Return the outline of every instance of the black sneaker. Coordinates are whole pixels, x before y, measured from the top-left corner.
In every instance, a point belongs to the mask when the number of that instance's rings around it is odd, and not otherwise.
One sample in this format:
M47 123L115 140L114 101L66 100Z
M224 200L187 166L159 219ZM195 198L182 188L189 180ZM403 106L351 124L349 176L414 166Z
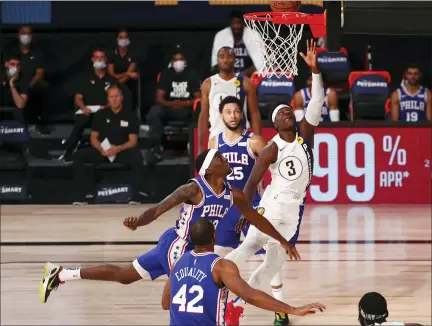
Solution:
M276 326L285 326L289 325L289 319L288 314L284 313L275 313L275 317L274 324Z
M51 292L52 291L57 289L59 285L64 283L60 281L59 276L58 276L63 267L61 266L47 262L45 266L45 271L40 283L40 299L41 303L46 303L47 300Z

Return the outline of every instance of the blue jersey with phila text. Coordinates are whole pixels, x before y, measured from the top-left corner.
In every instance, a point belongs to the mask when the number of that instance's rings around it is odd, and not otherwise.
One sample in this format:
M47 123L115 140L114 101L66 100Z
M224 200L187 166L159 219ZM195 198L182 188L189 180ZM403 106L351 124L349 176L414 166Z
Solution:
M327 89L324 90L325 94L325 100L321 110L321 117L320 122L326 121L330 121L329 109L328 102L328 96L330 89L325 88ZM311 99L311 94L309 88L303 88L302 90L301 88L301 93L303 100L303 108L305 113L306 113L307 107Z
M171 276L170 297L170 326L189 325L187 326L202 325L210 326L219 325L225 325L224 318L227 300L229 292L225 286L221 288L214 282L212 272L215 265L221 258L213 252L197 253L191 251L186 253L177 261L172 270Z
M406 88L402 85L398 90L400 103L400 120L410 122L422 121L426 120L426 88L422 86L420 88L415 94L411 94L407 92Z
M190 180L190 182L196 182L200 188L203 196L202 200L197 206L189 203L183 203L180 212L180 216L176 223L176 231L179 236L180 237L190 242L189 235L191 225L199 218L207 218L215 223L216 223L225 216L233 202L231 187L229 183L224 181L225 187L221 194L216 194L204 177L198 176Z

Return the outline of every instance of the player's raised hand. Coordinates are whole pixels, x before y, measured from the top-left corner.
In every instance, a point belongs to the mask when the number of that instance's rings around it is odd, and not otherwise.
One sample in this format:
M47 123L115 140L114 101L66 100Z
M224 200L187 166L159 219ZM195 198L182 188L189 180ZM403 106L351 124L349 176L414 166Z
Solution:
M296 308L295 307L295 312L293 313L292 314L300 316L311 315L309 314L314 314L318 311L323 312L326 308L323 304L319 303L311 303L313 304L309 304Z
M295 247L288 243L280 245L284 248L290 259L291 260L301 260L301 257L297 251L297 250Z
M123 221L123 225L132 230L133 231L137 229L137 225L138 219L137 217L128 217Z
M316 42L312 39L306 41L307 49L306 54L300 52L300 55L304 60L308 66L312 68L313 71L318 68L318 64L316 50Z

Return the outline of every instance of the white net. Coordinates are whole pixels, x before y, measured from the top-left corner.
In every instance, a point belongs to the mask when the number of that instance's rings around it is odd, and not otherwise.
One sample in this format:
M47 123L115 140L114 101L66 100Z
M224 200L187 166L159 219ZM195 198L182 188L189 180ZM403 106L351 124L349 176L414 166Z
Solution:
M255 14L245 19L246 25L255 32L254 37L262 58L262 65L258 72L261 76L269 78L273 76L281 77L287 75L290 77L298 74L297 65L298 44L302 36L303 28L304 24L277 24L272 22L272 16L269 12L266 16L260 16L261 19L265 17L267 20L254 20L258 17ZM283 13L280 18L285 18Z

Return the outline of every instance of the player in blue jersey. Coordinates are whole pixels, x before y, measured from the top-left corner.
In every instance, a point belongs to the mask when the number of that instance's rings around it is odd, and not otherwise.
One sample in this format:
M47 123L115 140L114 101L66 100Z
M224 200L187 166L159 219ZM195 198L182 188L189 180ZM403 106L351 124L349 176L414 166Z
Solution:
M185 325L191 326L198 325L225 325L225 311L229 290L241 297L247 302L265 310L274 311L283 311L290 314L302 316L312 314L318 311L322 311L326 308L318 302L295 308L275 299L263 292L252 288L240 277L238 268L233 262L224 259L214 253L214 247L217 237L213 223L200 217L191 227L190 235L191 241L195 248L191 251L185 254L175 262L170 277L165 285L161 302L163 309L170 310L170 326Z
M227 159L232 171L227 177L228 182L237 189L243 190L258 156L267 143L263 137L254 134L243 128L242 124L243 116L240 100L233 96L227 96L221 102L219 106L219 111L223 122L225 126L224 131L209 139L209 147L218 150ZM233 249L237 248L240 242L241 229L244 224L245 219L240 220L242 215L236 206L232 206L223 218L214 220L217 236L215 251L219 255L224 256ZM253 208L258 205L261 198L257 190L252 201Z
M189 232L191 224L200 217L204 217L210 220L223 217L234 203L250 222L263 232L278 241L287 251L290 256L298 260L299 256L294 247L287 242L263 216L259 215L246 200L243 192L230 186L225 180L226 176L231 173L231 169L227 161L220 152L210 148L196 157L195 165L199 176L192 179L186 184L180 187L157 205L146 210L141 216L126 218L123 223L127 227L135 231L137 227L147 225L172 208L183 203L176 226L167 230L159 239L157 247L140 256L130 265L122 267L109 264L82 268L67 268L47 262L44 274L40 284L40 301L45 303L52 290L58 287L62 282L81 279L118 282L124 284L129 284L142 279L155 279L162 275L169 275L173 262L186 252L194 248L189 239Z
M296 119L297 122L300 122L303 118L306 112L307 108L312 96L312 74L313 73L309 72L307 83L307 87L302 89L295 93L293 98L294 106L293 106ZM324 89L325 98L324 103L321 109L321 122L330 121L334 122L340 120L340 113L338 107L338 99L337 94L334 89L328 88Z
M415 122L419 121L432 120L432 106L431 91L420 84L421 76L420 68L415 64L409 64L405 70L403 82L400 87L393 92L391 98L391 117L393 121L398 121Z

